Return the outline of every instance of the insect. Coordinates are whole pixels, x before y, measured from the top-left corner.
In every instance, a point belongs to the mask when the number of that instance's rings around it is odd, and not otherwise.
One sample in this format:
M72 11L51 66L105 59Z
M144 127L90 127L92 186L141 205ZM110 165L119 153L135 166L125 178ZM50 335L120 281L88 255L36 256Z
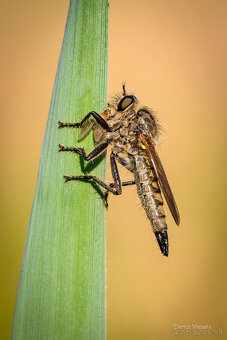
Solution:
M171 190L163 167L155 148L158 143L160 135L160 127L158 123L157 118L153 111L147 107L143 106L135 96L127 93L123 83L123 93L119 96L115 96L106 109L101 115L94 111L89 112L80 123L65 123L59 121L59 128L68 127L83 128L78 139L82 139L92 128L94 131L94 138L97 145L88 155L83 148L69 147L59 144L59 151L67 151L76 153L80 155L87 161L93 160L102 153L109 147L111 148L110 161L113 180L113 183L107 184L95 176L90 175L78 176L64 176L66 182L77 180L82 181L94 181L99 185L106 189L106 203L108 193L110 192L116 195L121 195L123 186L136 185L138 194L141 200L142 205L150 222L160 248L163 255L168 256L169 250L166 217L163 202L162 194L163 194L173 217L178 226L180 223L180 218L177 206ZM118 171L117 161L135 175L133 181L122 182Z

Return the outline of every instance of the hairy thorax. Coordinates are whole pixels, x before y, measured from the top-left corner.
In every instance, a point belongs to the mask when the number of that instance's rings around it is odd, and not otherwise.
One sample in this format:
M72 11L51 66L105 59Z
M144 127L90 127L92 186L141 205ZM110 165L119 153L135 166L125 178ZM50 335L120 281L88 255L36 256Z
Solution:
M139 137L142 133L149 138L150 141L155 144L156 143L155 139L157 134L157 128L152 117L149 112L142 108L137 113L133 110L129 110L122 115L122 113L115 112L115 114L111 115L107 118L108 123L112 130L106 134L106 138L115 153L122 153L130 155L141 154L145 154ZM146 132L149 131L149 134Z

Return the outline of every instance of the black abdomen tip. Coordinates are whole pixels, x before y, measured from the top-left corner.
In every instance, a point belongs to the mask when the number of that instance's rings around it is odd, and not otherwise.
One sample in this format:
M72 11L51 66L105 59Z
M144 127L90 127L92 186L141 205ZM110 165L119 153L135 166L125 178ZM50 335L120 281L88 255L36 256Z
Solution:
M158 231L160 232L155 232L155 235L157 240L162 253L164 256L168 256L168 247L169 249L168 242L168 236L167 231Z

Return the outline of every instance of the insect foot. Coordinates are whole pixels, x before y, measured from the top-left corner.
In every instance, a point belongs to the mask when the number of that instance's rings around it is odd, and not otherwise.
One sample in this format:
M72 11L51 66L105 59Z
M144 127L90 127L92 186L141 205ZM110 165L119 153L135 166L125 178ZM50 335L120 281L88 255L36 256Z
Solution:
M64 151L64 147L65 148L63 144L59 144L59 152L62 151Z
M71 177L70 176L66 174L66 175L63 176L64 180L65 178L65 183L66 183L71 180Z
M58 128L63 128L64 126L64 125L63 121L58 121L58 126L59 124Z
M107 190L106 189L103 199L103 203L105 208L107 209L109 205L108 200L108 198L109 194Z

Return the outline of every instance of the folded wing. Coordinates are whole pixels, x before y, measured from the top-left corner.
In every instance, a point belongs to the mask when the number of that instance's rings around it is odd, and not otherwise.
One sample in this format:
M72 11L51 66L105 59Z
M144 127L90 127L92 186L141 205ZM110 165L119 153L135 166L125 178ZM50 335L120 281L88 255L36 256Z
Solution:
M140 138L142 142L146 148L146 152L148 153L149 159L154 169L159 182L159 184L163 193L171 213L177 225L181 224L180 223L180 217L176 202L173 195L170 187L163 167L160 159L153 145L150 145L147 140L145 136L141 134Z

